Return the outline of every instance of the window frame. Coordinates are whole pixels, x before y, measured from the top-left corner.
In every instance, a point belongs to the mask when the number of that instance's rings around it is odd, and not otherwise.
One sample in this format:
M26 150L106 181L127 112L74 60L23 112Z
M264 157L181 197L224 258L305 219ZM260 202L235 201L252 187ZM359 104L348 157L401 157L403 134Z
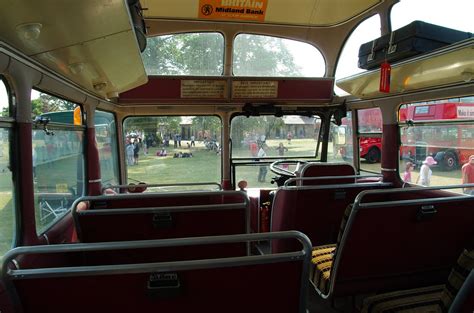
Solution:
M77 197L78 198L85 195L87 173L86 168L87 164L86 145L87 138L86 115L85 116L84 106L81 104L50 92L35 88L30 90L45 94L73 104L80 108L81 112L81 125L77 125L51 121L47 123L47 129L54 131L68 131L75 132L80 131L82 134L81 155L83 160L82 165L82 173L83 177L82 182L82 194ZM70 207L54 219L41 227L40 221L35 220L35 231L37 236L41 236L46 233L47 233L58 223L72 210L72 204ZM34 130L42 130L45 128L32 120L32 135ZM37 191L33 188L33 194L35 205L34 210L35 218L37 213L36 200ZM51 113L55 113L53 112L47 112L41 114ZM65 111L57 111L61 113ZM32 151L33 149L33 141L32 144Z
M120 147L119 143L121 136L119 133L118 122L118 120L116 112L100 109L96 109L94 113L94 119L98 111L103 113L112 114L114 121L115 127L114 127L117 141L115 145L116 146L115 153L117 157L117 163L118 177L117 175L118 180L118 184L122 184L122 174L121 176L122 169L122 165L120 159ZM103 175L101 170L101 181L102 179L102 175ZM95 120L94 122L94 127L96 127ZM97 136L97 130L96 132L96 138ZM100 153L99 155L99 160L100 158ZM103 180L102 183L103 185Z
M0 83L4 86L6 91L9 110L9 115L4 117L0 115L0 128L7 130L8 134L9 158L11 176L12 196L12 205L13 227L12 239L10 247L11 248L18 246L20 238L21 226L18 193L16 192L18 185L17 174L19 169L19 165L12 156L17 154L17 146L19 145L14 144L17 140L15 112L16 107L14 103L15 102L14 91L10 85L8 79L4 76L0 74Z

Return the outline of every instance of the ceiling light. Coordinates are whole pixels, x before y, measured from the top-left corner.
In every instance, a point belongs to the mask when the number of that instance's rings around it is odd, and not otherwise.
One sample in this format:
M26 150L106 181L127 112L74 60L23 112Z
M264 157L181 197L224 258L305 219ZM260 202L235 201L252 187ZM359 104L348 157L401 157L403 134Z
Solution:
M75 75L77 75L83 72L85 65L83 62L76 62L78 63L73 63L68 65L68 67L71 73Z
M20 38L21 39L27 41L35 40L39 38L41 31L42 27L42 23L24 23L26 24L21 24L16 27L16 30Z
M94 83L93 86L94 90L99 91L101 91L106 88L107 84L106 82L97 82L99 83Z

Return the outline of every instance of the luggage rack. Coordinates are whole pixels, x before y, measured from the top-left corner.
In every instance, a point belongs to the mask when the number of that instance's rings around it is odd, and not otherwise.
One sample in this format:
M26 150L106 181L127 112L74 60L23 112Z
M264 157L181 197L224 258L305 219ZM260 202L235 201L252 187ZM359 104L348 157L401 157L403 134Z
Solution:
M474 38L470 38L434 51L392 65L391 78L390 94L394 95L413 91L429 89L434 86L454 85L470 81L474 81L474 74L472 70L474 63L472 56L472 50L474 46ZM337 80L336 85L343 90L356 97L362 99L367 99L376 98L388 95L379 91L380 75L380 69L378 68Z

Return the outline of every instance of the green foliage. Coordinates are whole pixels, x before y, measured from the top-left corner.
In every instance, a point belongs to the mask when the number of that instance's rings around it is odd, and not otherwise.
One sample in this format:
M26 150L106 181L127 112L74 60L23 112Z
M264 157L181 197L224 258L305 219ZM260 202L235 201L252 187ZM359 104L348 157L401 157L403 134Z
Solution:
M233 147L241 147L243 141L247 134L259 135L265 135L266 138L270 138L274 134L276 129L285 127L284 120L280 117L268 116L259 116L257 117L253 116L249 117L241 116L233 118L232 123L231 136L233 139Z
M154 136L159 134L157 133L168 134L175 134L181 132L180 122L182 121L180 116L150 116L148 117L132 117L125 120L124 127L125 134L134 131L144 131L145 134L153 135Z
M222 36L211 33L188 33L184 34L170 35L149 38L147 48L142 55L145 66L149 75L200 75L204 76L215 75L221 75L223 70L222 66L224 41Z
M193 118L193 128L198 131L202 131L202 133L205 133L205 131L209 131L211 137L220 137L221 126L221 122L219 118L218 117L210 116L197 116Z
M58 98L54 96L43 93L40 93L40 97L31 101L32 109L32 116L33 118L44 113L55 112L68 111L72 111L77 106L76 104L63 99Z
M234 48L234 63L233 67L234 73L239 76L300 76L300 70L293 60L293 56L280 38L265 36L243 34L238 36L235 41Z
M148 75L184 75L215 76L222 75L223 70L224 46L224 40L222 36L215 33L187 33L181 34L161 36L149 38L147 47L142 56ZM300 69L295 63L292 55L283 41L278 38L265 36L247 35L237 36L234 47L234 62L233 69L235 74L241 76L300 76Z

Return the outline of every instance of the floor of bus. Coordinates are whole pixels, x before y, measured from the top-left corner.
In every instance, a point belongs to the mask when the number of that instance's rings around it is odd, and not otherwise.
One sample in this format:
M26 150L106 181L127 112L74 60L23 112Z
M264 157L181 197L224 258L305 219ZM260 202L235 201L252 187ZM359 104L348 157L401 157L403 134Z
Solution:
M354 299L351 297L342 298L335 301L327 300L324 299L319 296L314 289L314 287L310 284L307 297L307 313L345 313L358 312L358 310L354 309Z

